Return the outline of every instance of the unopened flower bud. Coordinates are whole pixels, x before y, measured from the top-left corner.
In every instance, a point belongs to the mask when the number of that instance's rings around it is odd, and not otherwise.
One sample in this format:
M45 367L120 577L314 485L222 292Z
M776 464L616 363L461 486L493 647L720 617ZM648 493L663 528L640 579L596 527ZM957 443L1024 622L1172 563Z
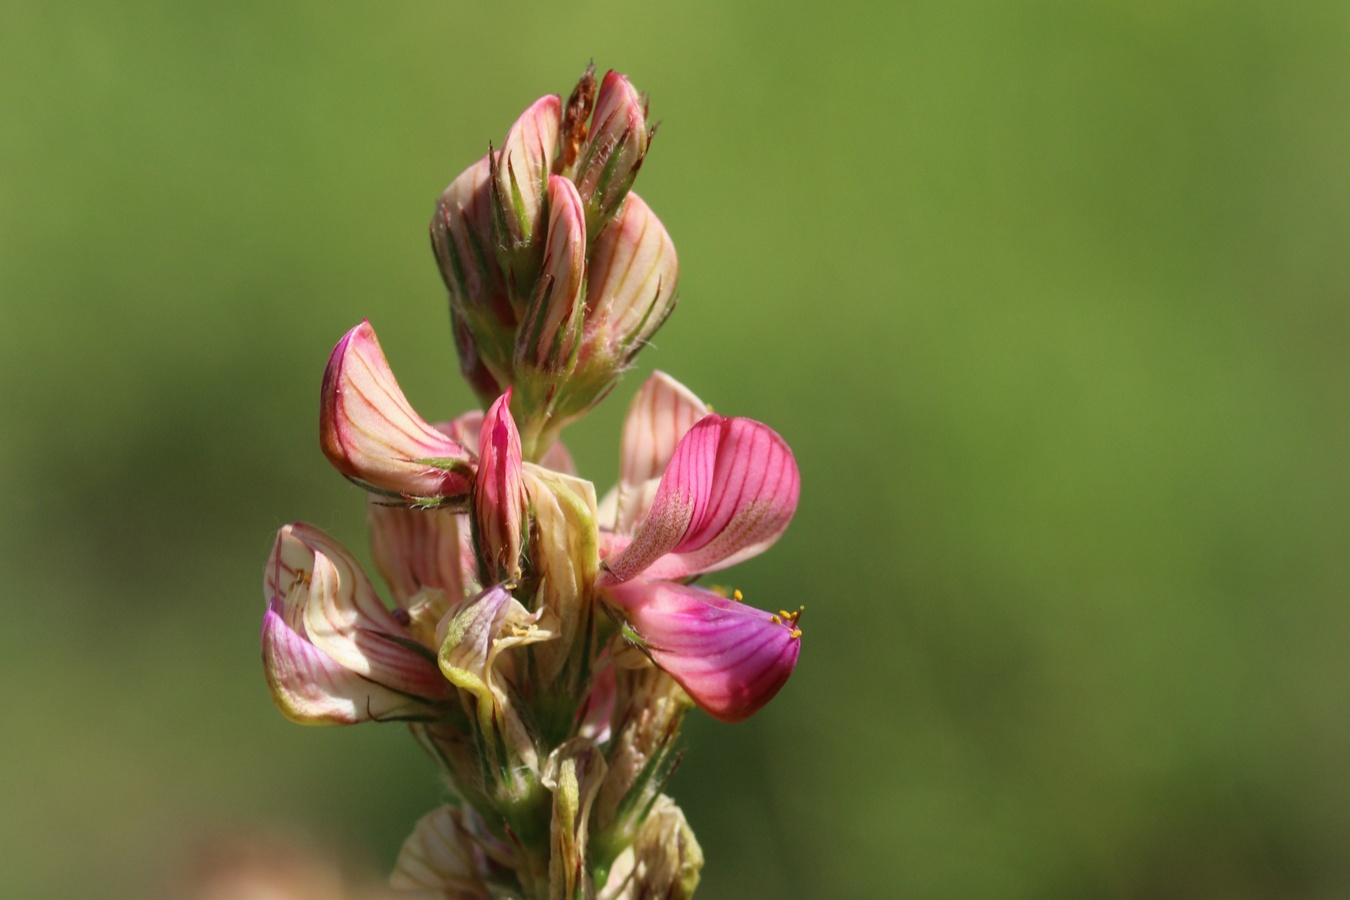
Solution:
M615 698L612 719L612 732L608 756L609 769L596 803L594 821L597 830L593 843L598 865L605 868L634 840L652 803L665 785L679 759L677 746L681 724L692 704L688 695L670 676L636 653L637 667L624 664L618 659L608 671L615 682Z
M430 224L431 243L448 292L452 322L463 375L486 404L501 393L499 383L509 383L517 317L508 295L492 229L492 161L487 155L459 175L441 195Z
M414 500L453 500L467 497L472 479L472 460L461 446L417 415L400 389L368 321L348 332L334 349L325 372L321 391L320 442L326 457L344 475L369 489Z
M591 742L583 738L574 738L559 746L548 758L542 772L542 782L554 793L550 835L549 899L556 900L594 896L588 853L588 825L591 807L605 777L606 767L603 753Z
M476 544L479 552L483 581L518 581L522 575L520 561L525 520L525 490L522 480L522 463L520 437L510 413L511 388L489 407L482 423L479 441L479 465L472 498L476 527Z
M584 212L575 186L566 178L554 175L548 178L549 212L547 238L542 268L534 294L520 327L515 345L515 367L518 383L541 382L551 390L558 379L565 377L575 363L575 354L583 320L583 289L586 278L586 241ZM530 409L543 403L527 403Z
M617 213L629 191L647 153L650 136L647 128L645 101L624 76L610 70L602 81L595 103L594 117L587 143L578 162L576 182L587 209L588 234L593 237Z
M556 95L548 95L537 101L522 114L509 131L500 152L490 155L494 233L510 296L519 309L523 306L533 288L544 246L545 210L547 183L557 149L561 115L561 101Z

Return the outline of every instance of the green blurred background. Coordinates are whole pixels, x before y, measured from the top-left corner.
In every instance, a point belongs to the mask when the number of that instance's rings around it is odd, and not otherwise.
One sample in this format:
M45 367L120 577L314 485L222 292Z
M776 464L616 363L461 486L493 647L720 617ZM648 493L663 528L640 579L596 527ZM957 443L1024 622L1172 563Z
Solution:
M316 444L317 391L327 352L347 327L370 317L412 402L431 419L466 407L425 228L436 195L539 94L567 91L589 58L630 74L663 124L638 185L680 247L682 305L640 362L670 371L722 411L767 420L793 444L805 481L798 517L780 545L730 576L758 606L807 606L805 649L795 678L763 714L735 728L697 717L674 789L709 854L702 897L1337 897L1350 892L1350 87L1350 7L1343 2L625 3L15 3L0 14L0 447L3 730L0 742L0 894L13 897L154 896L213 833L290 835L333 848L357 871L386 871L411 824L440 798L431 766L397 726L302 730L272 709L257 660L261 568L276 527L303 518L363 546L363 497L325 464ZM566 435L585 474L608 486L632 376L599 412Z

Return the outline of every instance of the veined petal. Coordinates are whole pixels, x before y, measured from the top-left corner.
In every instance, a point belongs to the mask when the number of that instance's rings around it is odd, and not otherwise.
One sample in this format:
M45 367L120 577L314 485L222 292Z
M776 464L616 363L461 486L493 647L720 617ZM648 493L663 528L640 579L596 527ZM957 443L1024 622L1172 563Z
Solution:
M598 567L596 507L593 485L589 481L525 464L524 482L535 521L534 537L531 543L530 557L536 573L541 577L538 595L539 605L553 614L557 620L560 639L540 647L536 653L539 682L546 685L552 683L574 653L578 636L590 636L593 610L589 598Z
M586 294L586 318L583 330L582 366L592 355L609 364L626 365L663 323L673 308L678 274L678 262L674 244L662 223L638 195L630 193L622 211L595 239L590 258Z
M357 563L343 547L321 531L304 523L295 523L280 529L265 574L265 590L270 606L295 633L340 667L385 687L416 698L434 699L445 695L448 688L429 658L406 645L411 640L405 628L385 607Z
M614 526L616 532L628 534L647 513L661 478L680 440L693 425L711 412L698 397L669 375L657 370L645 381L632 400L623 425L618 492Z
M547 181L557 149L561 124L561 99L549 94L532 104L511 127L498 154L490 157L495 240L513 301L523 302L533 286L543 248Z
M379 685L345 668L310 643L285 622L280 600L270 603L264 615L261 638L264 673L275 704L291 720L301 724L352 724L364 721L392 718L414 710L418 704L409 698Z
M332 353L324 377L321 395L320 434L322 450L339 472L374 489L414 498L459 498L469 492L472 468L469 456L461 446L417 416L398 385L368 321L364 321L344 336Z
M503 276L492 244L490 158L485 156L458 176L445 190L438 202L430 226L432 244L444 281L458 304L477 305L489 302L504 290Z
M474 513L478 527L477 538L484 567L491 567L486 577L496 580L518 580L521 574L520 561L525 509L525 490L522 480L522 461L520 437L509 409L512 390L508 390L492 404L482 422L479 441L480 459L472 497Z
M532 369L552 377L563 376L571 368L583 318L582 294L586 276L586 225L584 211L575 187L566 177L554 175L548 178L548 228L542 267L537 286L519 331L515 349L515 366L517 370Z
M627 547L605 561L598 584L602 586L628 580L643 572L647 578L679 578L723 568L758 554L776 541L789 524L799 498L800 478L791 450L776 432L757 421L710 414L698 422L681 439L669 463L647 513Z
M397 890L435 890L460 900L490 900L494 896L485 882L494 857L505 857L506 862L514 863L514 850L493 837L480 835L481 829L473 829L470 809L444 806L419 819L412 834L405 840L390 878L390 886Z
M452 603L464 598L467 581L465 571L472 572L472 552L468 545L468 528L461 528L461 514L444 508L422 509L391 505L372 495L368 504L368 517L374 561L400 608L407 609L414 596L425 589L441 591Z
M620 607L652 660L678 682L699 706L719 720L734 723L749 717L771 699L785 683L797 663L801 634L793 614L786 619L699 588L660 581L634 581L606 589L605 596Z
M519 718L510 708L504 682L510 676L500 677L498 671L500 653L512 647L556 638L555 621L544 622L544 611L531 613L501 585L495 585L451 609L438 657L440 671L451 683L475 696L480 726L490 741L502 737L522 762L532 769L536 768L538 760L531 740Z

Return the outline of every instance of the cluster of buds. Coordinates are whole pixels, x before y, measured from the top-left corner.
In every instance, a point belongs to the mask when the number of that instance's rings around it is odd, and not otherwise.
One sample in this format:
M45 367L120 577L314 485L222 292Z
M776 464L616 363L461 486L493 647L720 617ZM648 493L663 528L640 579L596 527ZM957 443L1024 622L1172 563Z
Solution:
M718 415L672 377L657 371L636 391L623 426L619 483L602 498L580 477L557 434L605 396L674 306L677 265L673 244L660 221L630 188L652 140L644 100L623 76L610 71L598 84L589 68L566 104L552 94L534 103L514 124L501 145L454 180L437 205L430 230L445 284L462 373L486 407L434 425L417 414L400 389L368 321L339 340L323 376L320 418L321 449L338 471L367 491L373 557L394 604L388 607L347 549L315 527L298 522L280 529L266 568L262 652L266 678L278 708L300 724L404 721L438 765L453 799L423 818L405 844L392 879L395 887L433 890L454 898L689 897L698 883L703 854L680 810L662 790L678 761L681 721L694 706L727 723L750 717L779 691L795 667L800 647L799 611L771 614L744 603L740 592L698 587L694 580L762 552L783 534L798 504L799 473L788 445L756 420Z

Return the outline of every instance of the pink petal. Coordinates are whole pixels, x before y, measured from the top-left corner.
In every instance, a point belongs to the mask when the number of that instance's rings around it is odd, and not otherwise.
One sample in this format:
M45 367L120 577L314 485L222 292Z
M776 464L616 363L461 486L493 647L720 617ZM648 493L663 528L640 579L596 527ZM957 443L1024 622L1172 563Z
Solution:
M673 308L678 274L678 262L674 244L662 223L638 195L630 194L619 216L595 238L587 280L583 360L592 355L626 364L659 328Z
M770 427L746 418L728 418L713 413L699 421L679 442L657 490L650 509L626 548L606 560L599 585L619 583L644 572L647 578L682 578L727 567L761 552L782 536L795 510L801 485L797 466L788 445Z
M490 579L519 579L525 504L525 490L522 479L522 455L520 437L509 409L512 391L509 387L491 406L483 420L479 438L480 458L472 499L474 513L478 527L477 540L485 566L495 566L497 570L489 575Z
M264 588L271 609L275 609L290 629L337 665L357 675L401 693L428 699L443 696L448 690L433 661L403 643L411 640L404 626L384 606L362 570L344 547L318 529L301 522L280 529L266 568Z
M561 99L555 95L546 95L527 108L511 127L493 164L495 202L502 211L502 221L498 223L505 231L504 237L509 249L532 244L542 238L546 184L556 152L561 124Z
M584 211L575 187L569 179L556 175L548 177L547 188L549 204L547 240L538 285L521 325L515 349L516 368L531 368L552 374L561 374L571 365L583 316L581 303L586 274L586 225Z
M316 648L286 624L282 616L279 601L270 604L264 616L261 638L264 672L276 706L291 720L303 724L351 724L374 719L383 719L409 712L416 705L409 698L379 685L345 668Z
M415 498L457 498L469 493L472 461L461 446L417 416L398 385L368 321L363 322L344 336L332 353L324 377L321 395L320 434L322 451L342 474L374 489Z
M722 721L735 723L749 717L777 694L795 668L800 649L800 633L793 622L699 588L671 583L639 580L606 589L605 595L622 609L653 661L675 679L701 708Z
M473 568L472 550L467 548L469 528L461 525L462 514L443 508L421 509L390 505L371 494L368 506L368 515L374 560L399 606L406 609L412 597L424 587L443 591L452 603L464 597L467 571L472 578Z
M456 301L465 304L489 303L504 290L503 276L497 260L492 238L490 179L491 160L485 156L458 176L446 189L437 204L430 226L433 249L439 263L444 281Z
M629 406L623 426L621 449L619 491L615 530L628 535L646 514L660 480L680 440L691 427L710 412L707 406L694 394L670 376L658 370L642 384Z

